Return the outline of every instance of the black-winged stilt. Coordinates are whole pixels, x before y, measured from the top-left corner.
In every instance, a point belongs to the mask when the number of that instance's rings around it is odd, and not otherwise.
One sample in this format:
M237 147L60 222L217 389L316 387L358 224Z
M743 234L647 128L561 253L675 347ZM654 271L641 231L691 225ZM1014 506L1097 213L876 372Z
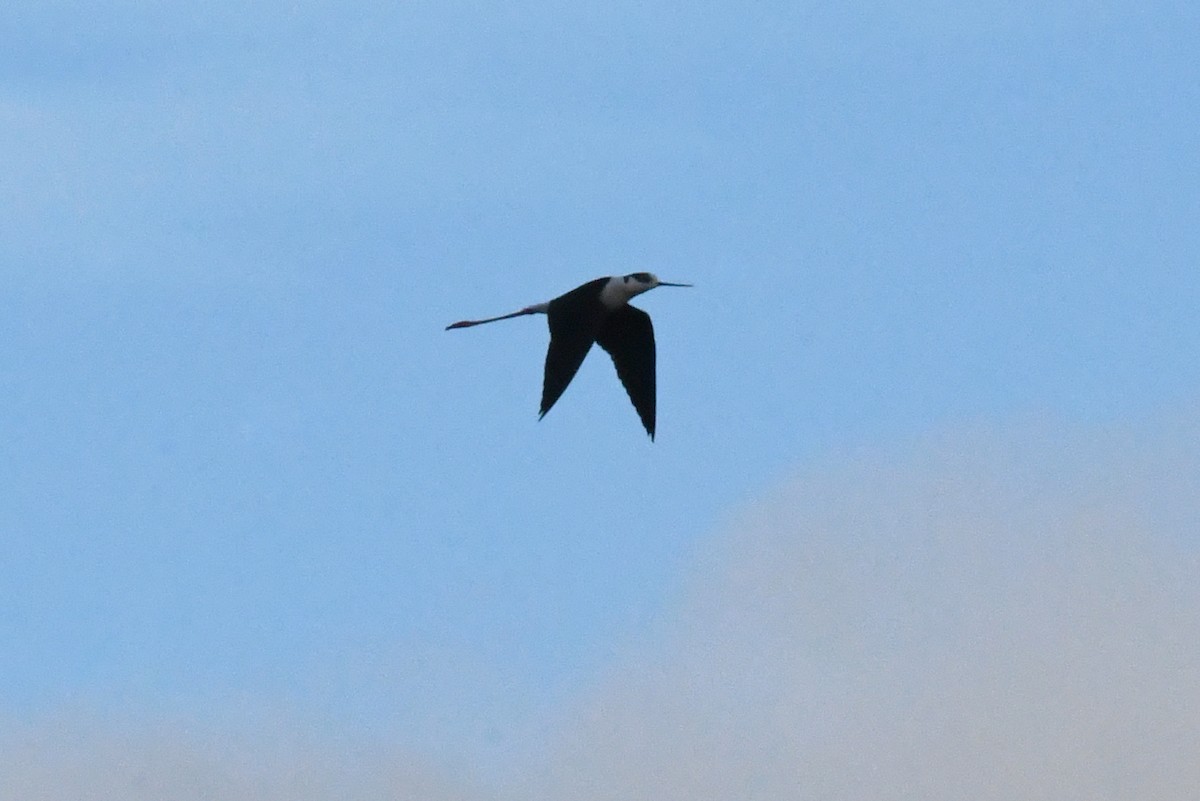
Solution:
M649 436L654 440L656 417L656 356L652 322L648 314L628 303L631 298L658 286L689 287L693 285L665 282L650 273L639 273L595 279L545 303L533 304L513 313L486 319L460 321L447 326L446 330L468 327L530 314L547 314L551 338L545 361L543 390L539 420L549 411L568 386L594 343L598 343L612 358L619 377Z

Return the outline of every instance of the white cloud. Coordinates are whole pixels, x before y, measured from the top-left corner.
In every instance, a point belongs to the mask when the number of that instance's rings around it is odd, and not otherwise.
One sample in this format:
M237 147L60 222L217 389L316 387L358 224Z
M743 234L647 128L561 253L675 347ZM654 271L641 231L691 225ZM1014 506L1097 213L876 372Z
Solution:
M543 797L649 799L959 799L1190 798L1200 783L1200 595L1195 548L1200 494L1196 439L1190 431L1149 444L1133 436L1069 437L1026 432L1011 438L956 436L918 448L914 454L861 457L799 476L740 520L709 554L666 637L621 669L584 705L537 794Z
M386 749L362 742L312 736L311 728L283 718L257 721L253 726L223 724L212 728L176 720L155 724L121 724L77 714L62 714L31 725L8 725L0 742L0 801L54 801L61 799L100 801L178 801L203 800L306 801L313 799L398 799L416 801L454 801L480 797L447 773L399 749Z
M1119 432L955 434L896 453L857 455L801 474L734 520L694 566L693 576L658 630L569 708L560 709L553 751L518 767L497 797L520 799L1013 799L1189 799L1200 784L1200 606L1196 533L1200 526L1200 439L1190 425ZM457 777L471 774L469 754L456 766L422 764L397 748L363 747L291 722L201 728L182 722L126 727L66 713L34 724L9 727L0 742L0 799L389 798L453 799L490 797Z

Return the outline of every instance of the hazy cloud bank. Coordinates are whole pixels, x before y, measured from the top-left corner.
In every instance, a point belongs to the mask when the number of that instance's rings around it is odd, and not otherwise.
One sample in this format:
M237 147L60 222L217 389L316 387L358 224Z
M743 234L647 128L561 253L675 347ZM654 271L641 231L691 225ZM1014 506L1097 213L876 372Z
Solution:
M550 771L550 797L679 799L804 798L847 799L1188 799L1200 784L1200 585L1197 581L1200 481L1195 428L1181 425L1168 431L965 433L925 443L910 453L861 455L799 476L751 508L711 550L665 636L598 690Z
M466 790L468 784L405 751L351 741L285 719L261 720L251 726L227 723L217 726L173 719L151 725L100 720L90 715L59 714L30 725L6 726L0 740L0 798L4 801L142 801L242 800L285 801L400 799L407 801L466 801L480 796Z
M555 749L497 792L497 797L597 799L1163 799L1190 799L1200 784L1200 599L1196 535L1200 521L1200 449L1194 424L1130 431L955 433L897 452L852 455L800 474L735 518L694 566L694 574L654 635L560 715ZM381 748L367 753L321 736L213 732L198 737L176 724L135 731L64 717L10 730L0 741L1 799L318 798L475 798L447 768L415 767L407 756Z

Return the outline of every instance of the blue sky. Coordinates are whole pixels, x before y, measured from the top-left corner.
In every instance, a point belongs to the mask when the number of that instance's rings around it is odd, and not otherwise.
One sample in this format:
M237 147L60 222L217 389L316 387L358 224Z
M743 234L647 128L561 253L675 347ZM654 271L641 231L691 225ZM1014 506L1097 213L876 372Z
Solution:
M664 638L662 622L697 574L727 570L700 557L741 515L796 473L861 450L897 448L959 430L1005 431L1034 419L1075 431L1145 431L1163 417L1192 419L1200 380L1200 161L1199 14L1190 3L1121 3L611 4L595 9L546 3L158 3L9 3L0 15L0 382L0 593L0 718L31 724L80 708L102 720L182 718L213 726L242 708L287 710L318 732L353 732L489 778L539 758L556 724L633 650ZM655 318L659 357L659 440L649 443L602 353L593 354L551 415L536 421L546 329L538 317L448 334L443 325L548 299L594 277L640 270L697 288L653 291L637 302ZM1154 510L1178 540L1186 494L1165 493Z

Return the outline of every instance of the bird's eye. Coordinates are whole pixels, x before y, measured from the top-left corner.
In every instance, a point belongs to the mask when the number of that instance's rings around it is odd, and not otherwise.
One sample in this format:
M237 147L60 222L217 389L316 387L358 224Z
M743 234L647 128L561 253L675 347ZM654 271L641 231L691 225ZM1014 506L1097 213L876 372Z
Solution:
M630 276L626 275L623 279L623 283L628 283L630 279Z

